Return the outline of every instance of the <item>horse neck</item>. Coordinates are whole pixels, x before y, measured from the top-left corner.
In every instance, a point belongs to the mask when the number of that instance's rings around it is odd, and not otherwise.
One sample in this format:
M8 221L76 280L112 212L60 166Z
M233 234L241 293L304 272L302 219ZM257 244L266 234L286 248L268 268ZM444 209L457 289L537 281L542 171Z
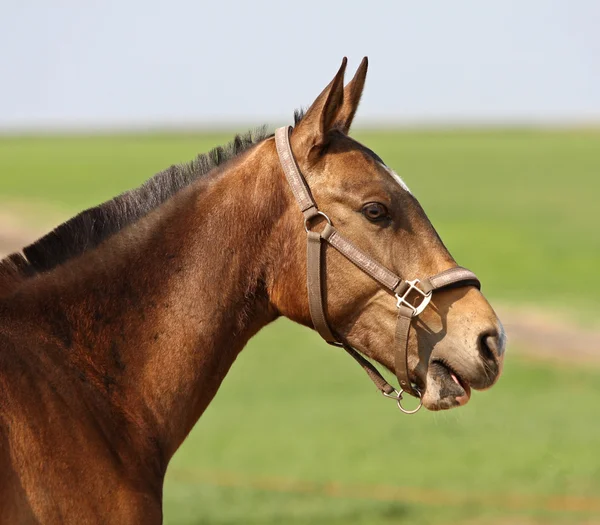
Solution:
M51 330L62 335L63 344L69 346L70 366L84 372L87 381L106 396L159 446L164 459L170 458L210 402L240 350L258 330L276 317L266 292L270 260L276 260L275 252L282 232L277 229L278 219L289 204L276 163L265 161L275 148L263 143L237 161L224 173L215 175L184 190L147 217L109 240L94 251L58 271L51 281L60 288L61 303L50 305L61 313L52 314ZM56 303L57 293L49 294Z

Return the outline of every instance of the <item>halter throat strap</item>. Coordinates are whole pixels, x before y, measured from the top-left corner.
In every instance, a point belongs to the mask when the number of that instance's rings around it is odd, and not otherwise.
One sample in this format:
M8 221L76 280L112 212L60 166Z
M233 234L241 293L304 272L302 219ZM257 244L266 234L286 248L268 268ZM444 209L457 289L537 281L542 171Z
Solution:
M431 298L433 291L458 284L462 286L473 285L480 289L480 283L475 274L464 268L457 266L425 279L405 280L363 252L337 230L327 215L320 211L297 164L292 151L290 142L291 126L277 129L275 135L276 148L283 171L302 214L307 234L307 286L310 315L315 329L330 344L344 348L363 368L377 387L385 396L397 399L399 408L404 412L409 413L416 412L406 410L401 405L402 393L406 392L416 397L421 398L419 390L411 383L408 362L408 343L412 319L418 316L427 306ZM395 338L395 372L400 385L400 392L387 382L371 362L366 359L355 349L335 336L328 323L323 298L323 289L322 260L324 244L328 244L395 296L397 301L398 315ZM311 224L317 216L321 216L328 222L321 232L311 231ZM421 298L416 306L412 305L415 295Z

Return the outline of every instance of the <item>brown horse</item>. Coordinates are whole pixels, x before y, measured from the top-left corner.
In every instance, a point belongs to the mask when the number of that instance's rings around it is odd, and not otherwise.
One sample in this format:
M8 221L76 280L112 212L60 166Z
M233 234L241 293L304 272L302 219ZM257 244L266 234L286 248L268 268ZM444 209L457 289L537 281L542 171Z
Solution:
M0 523L160 523L162 519L162 486L167 464L214 396L233 362L252 335L281 315L312 328L306 281L306 235L294 196L284 175L273 137L263 132L240 137L185 166L174 166L150 179L145 185L75 217L29 247L0 262ZM344 89L342 68L304 115L298 115L290 138L293 154L319 207L355 246L402 277L429 276L456 266L415 197L376 154L347 135L361 96L367 69L366 58L351 82ZM426 408L436 410L467 403L471 388L488 389L500 375L504 344L503 327L476 286L467 285L436 290L429 306L411 326L408 339L408 373ZM324 299L326 319L338 338L389 369L394 369L394 334L397 312L394 296L330 245L324 248Z

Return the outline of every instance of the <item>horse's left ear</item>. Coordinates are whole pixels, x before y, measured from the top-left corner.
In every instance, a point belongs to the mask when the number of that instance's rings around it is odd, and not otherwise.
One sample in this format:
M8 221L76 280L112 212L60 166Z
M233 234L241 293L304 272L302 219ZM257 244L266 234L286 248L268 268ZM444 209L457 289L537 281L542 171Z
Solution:
M368 58L364 57L353 78L344 89L344 95L343 104L338 114L338 126L343 132L347 134L351 126L353 119L358 108L364 87L368 66Z
M344 100L344 76L347 60L344 56L340 69L333 79L312 104L302 119L294 129L292 135L292 144L297 154L301 156L310 155L314 147L320 147L327 144L329 132L338 125L338 116Z

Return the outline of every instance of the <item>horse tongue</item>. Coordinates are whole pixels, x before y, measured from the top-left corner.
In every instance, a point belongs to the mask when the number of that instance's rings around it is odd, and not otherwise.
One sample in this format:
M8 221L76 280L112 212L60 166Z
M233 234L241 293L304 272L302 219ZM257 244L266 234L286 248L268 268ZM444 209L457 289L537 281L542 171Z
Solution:
M461 387L465 392L465 394L456 398L456 399L460 406L465 404L469 401L471 394L471 389L469 385L467 384L462 384L458 379L452 372L451 374L450 374L455 383Z

